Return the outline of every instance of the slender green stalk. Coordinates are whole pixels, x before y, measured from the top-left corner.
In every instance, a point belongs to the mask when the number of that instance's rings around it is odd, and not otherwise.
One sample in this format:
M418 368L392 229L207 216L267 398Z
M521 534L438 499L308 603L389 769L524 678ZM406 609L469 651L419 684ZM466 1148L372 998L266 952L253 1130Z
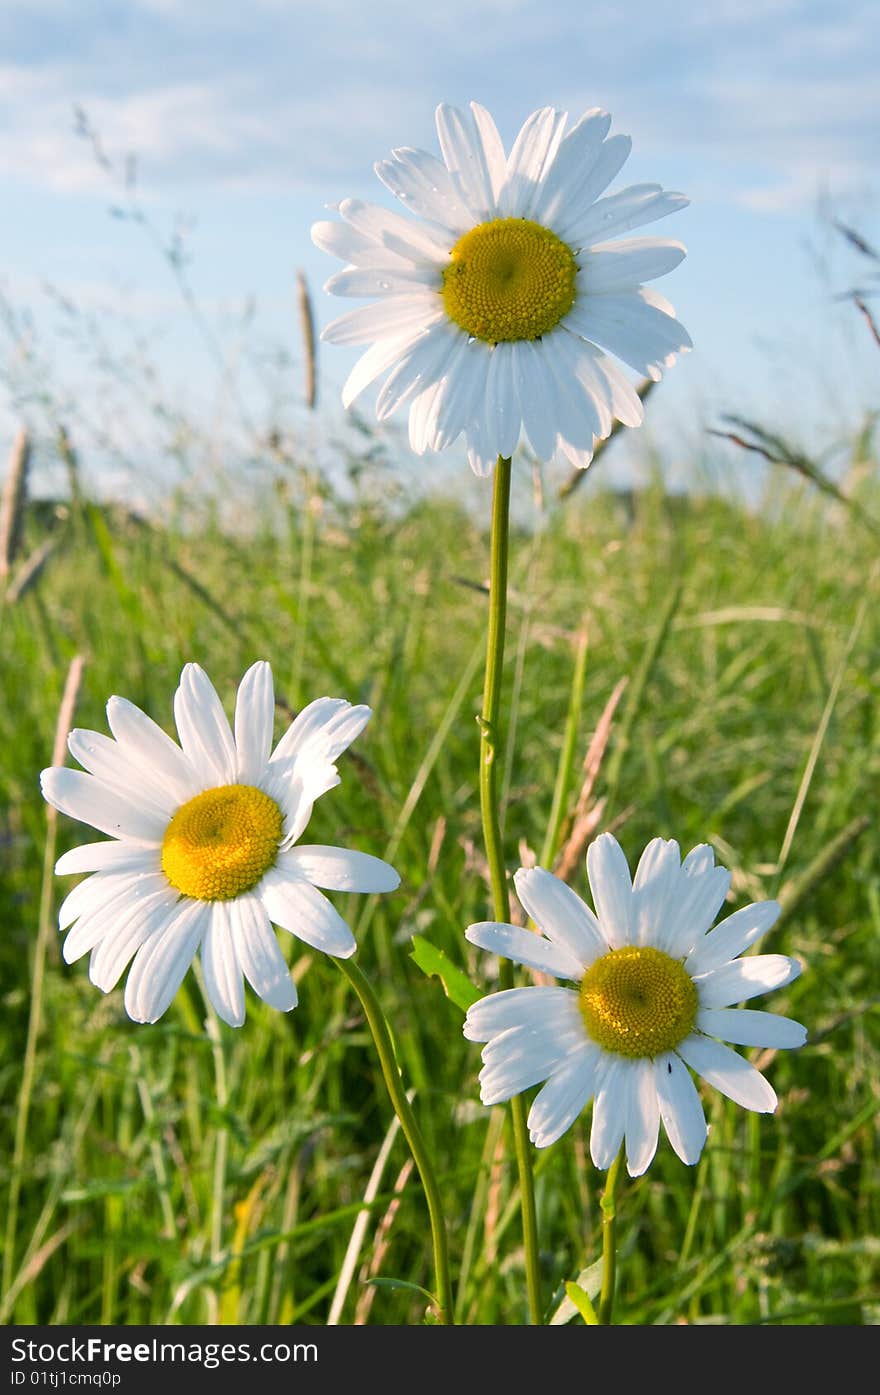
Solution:
M615 1243L616 1213L616 1188L624 1157L624 1149L622 1148L609 1170L601 1202L602 1218L603 1252L602 1280L598 1310L598 1320L600 1325L610 1325L613 1321L613 1312L616 1277L616 1254Z
M581 630L577 636L575 648L575 660L566 725L558 767L549 822L539 861L540 867L551 868L559 846L561 833L571 786L580 717L582 708L588 646L586 630Z
M482 711L480 718L480 799L483 831L495 918L501 922L509 922L510 908L499 815L497 753L500 745L499 718L506 621L509 540L509 512L511 464L510 458L498 457L494 478L490 554L490 582L489 615ZM536 1207L525 1108L521 1096L514 1096L510 1104L520 1191L530 1322L541 1324L542 1312ZM509 960L500 960L499 986L505 990L514 987L513 968Z
M420 1175L430 1216L434 1257L436 1294L441 1324L453 1325L454 1306L449 1266L446 1229L440 1193L430 1158L402 1082L389 1029L378 1000L367 978L352 960L336 959L338 966L358 995L374 1040L387 1089Z
M309 472L305 472L304 479L306 497L302 515L300 570L297 596L296 627L292 665L291 700L295 709L301 705L301 688L309 621L309 604L311 592L315 541L317 528L317 496L313 493L314 485Z
M42 1027L45 968L52 932L54 893L54 869L57 840L57 811L49 805L47 812L47 831L44 849L37 933L34 954L27 1034L16 1118L6 1219L2 1285L3 1296L8 1296L15 1268L19 1204L25 1161L28 1125L35 1079L38 1038ZM71 728L84 665L84 659L78 655L70 663L57 719L52 764L60 766L63 762L67 737Z
M222 1257L225 1214L226 1180L228 1155L229 1133L225 1122L216 1130L212 1182L211 1227L211 1259L215 1262ZM216 1017L205 994L207 1011L206 1028L210 1040L214 1069L216 1098L220 1117L225 1119L229 1101L229 1094L223 1042Z
M6 1232L3 1271L3 1294L8 1293L15 1269L17 1230L21 1184L23 1179L28 1125L35 1077L37 1042L42 1024L43 994L46 958L51 930L56 850L57 819L54 810L50 810L44 855L37 934L35 949L29 1019L16 1120L6 1221Z

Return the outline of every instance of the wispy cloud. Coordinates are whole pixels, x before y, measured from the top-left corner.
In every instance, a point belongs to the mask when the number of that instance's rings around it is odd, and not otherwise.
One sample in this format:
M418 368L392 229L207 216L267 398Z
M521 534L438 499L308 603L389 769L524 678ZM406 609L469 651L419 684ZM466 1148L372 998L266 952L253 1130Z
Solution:
M322 7L291 0L136 0L111 12L98 0L81 0L75 8L56 0L8 0L0 24L3 52L14 55L0 71L0 170L8 177L60 190L86 189L101 179L89 152L72 134L72 107L82 104L112 155L136 154L148 178L166 187L210 185L257 189L338 188L342 175L360 175L395 142L430 143L433 102L477 96L497 111L507 135L531 108L548 100L578 110L601 102L647 151L671 147L705 166L705 178L721 198L776 207L811 198L819 186L850 188L871 177L880 101L876 79L876 9L872 3L816 3L812 0L719 0L710 10L696 0L662 8L642 0L625 8L606 0L584 7L579 0L560 0L539 8L527 0L446 0L442 6L415 6L408 0L361 5L354 0L326 0Z

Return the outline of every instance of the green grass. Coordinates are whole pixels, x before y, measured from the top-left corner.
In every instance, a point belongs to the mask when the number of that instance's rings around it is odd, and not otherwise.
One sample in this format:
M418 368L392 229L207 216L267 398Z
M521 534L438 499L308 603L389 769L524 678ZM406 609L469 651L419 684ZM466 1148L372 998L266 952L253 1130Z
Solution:
M58 709L70 660L86 657L75 724L106 731L103 702L123 693L170 729L172 694L183 662L200 660L230 707L237 679L256 657L272 661L278 693L292 708L325 693L371 704L375 718L340 766L343 783L318 803L308 837L390 856L403 877L395 896L334 898L358 934L360 964L376 983L444 1190L461 1321L510 1324L526 1318L513 1149L502 1150L504 1111L484 1111L477 1096L478 1048L461 1038L461 1013L410 959L411 936L425 936L479 985L491 987L492 963L464 942L463 927L487 914L477 791L477 723L486 596L472 586L486 577L487 541L480 525L447 499L387 511L364 496L309 512L296 489L253 502L249 526L234 533L202 515L148 528L114 511L82 506L66 523L39 581L3 613L3 700L0 704L2 1053L3 1212L20 1189L2 1317L19 1323L324 1322L392 1114L359 1005L331 962L282 937L299 981L301 1006L285 1017L250 996L244 1028L210 1027L193 973L159 1025L137 1027L123 1014L121 988L104 998L88 982L86 964L63 965L53 913L71 881L52 880L43 982L38 932L47 820L36 777L51 755ZM686 1169L663 1140L647 1177L620 1186L620 1322L855 1323L876 1321L880 1261L877 1138L880 880L875 833L880 766L880 588L875 537L839 503L777 473L757 509L716 498L667 498L659 485L624 500L591 486L514 537L504 714L507 745L505 843L509 868L544 843L567 734L576 731L572 802L589 737L618 679L630 679L595 792L632 862L652 835L711 842L733 874L732 905L780 894L789 912L764 943L805 961L805 975L771 1002L809 1026L808 1046L764 1061L782 1102L776 1117L754 1117L707 1091L711 1135L699 1166ZM368 1276L432 1285L427 1211L398 1132L374 1181L365 1235L340 1320L420 1323L426 1303L413 1289L364 1285ZM600 1178L588 1163L588 1113L556 1146L534 1155L547 1312L600 1253ZM29 1115L17 1180L11 1163L21 1106L21 1072L35 992L40 1013ZM580 630L589 636L580 712L569 713ZM88 831L60 818L57 852L88 839ZM45 537L48 510L30 510L26 547ZM870 477L859 486L863 510L880 515Z

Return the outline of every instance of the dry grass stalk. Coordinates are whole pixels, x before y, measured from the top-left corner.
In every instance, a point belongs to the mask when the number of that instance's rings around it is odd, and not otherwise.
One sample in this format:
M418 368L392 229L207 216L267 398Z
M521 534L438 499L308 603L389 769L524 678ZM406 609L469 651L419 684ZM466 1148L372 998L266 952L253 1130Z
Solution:
M582 864L587 845L601 820L604 808L604 799L592 804L592 797L611 734L614 715L628 681L626 677L619 680L607 702L594 732L583 764L584 776L579 796L569 823L569 827L553 868L555 875L568 882Z
M588 471L576 467L558 489L557 498L562 500L568 497L581 485ZM609 435L596 443L591 466L593 466L603 451L623 428L624 424L618 420L615 420ZM656 380L645 379L637 386L636 391L643 403L656 385Z
M83 655L76 655L71 661L68 671L57 720L52 760L53 767L64 765L67 746L67 740L73 725L76 705L78 698L85 661ZM58 813L51 805L47 805L47 818Z
M297 271L297 284L298 302L305 360L305 398L307 407L312 411L316 407L318 394L316 337L314 317L311 298L307 282L302 271Z
M503 1130L497 1138L491 1162L483 1231L483 1255L486 1263L490 1265L496 1262L498 1250L497 1231L502 1209L502 1191L505 1168L505 1155L506 1149Z
M13 604L20 600L39 578L48 559L55 549L56 541L48 537L36 548L22 564L7 591L5 598L8 603Z
M402 1195L414 1167L413 1158L408 1158L403 1165L393 1187L393 1196L377 1227L374 1241L373 1252L370 1263L361 1274L361 1282L365 1283L367 1279L374 1278L379 1274L390 1243L390 1232L400 1207ZM357 1302L353 1325L366 1325L375 1296L376 1290L374 1285L367 1284Z
M9 577L21 540L24 512L27 499L27 479L31 448L28 433L22 428L17 432L11 451L9 469L0 502L0 578Z
M58 430L57 445L59 454L66 467L68 475L70 498L75 503L79 503L81 496L79 476L79 461L66 428L62 424Z
M876 344L880 347L880 332L869 308L864 300L858 296L854 296L853 302L856 307L864 317Z

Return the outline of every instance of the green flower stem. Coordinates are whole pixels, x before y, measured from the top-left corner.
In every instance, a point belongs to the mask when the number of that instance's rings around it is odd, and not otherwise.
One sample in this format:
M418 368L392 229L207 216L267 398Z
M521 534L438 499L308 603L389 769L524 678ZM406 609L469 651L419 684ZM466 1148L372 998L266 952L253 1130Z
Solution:
M427 1150L402 1082L389 1029L380 1005L369 981L353 960L336 959L336 963L358 995L375 1043L387 1089L420 1175L429 1211L434 1257L436 1295L441 1323L452 1326L454 1306L449 1266L446 1228L439 1188Z
M497 769L497 755L500 745L499 717L506 620L509 540L509 510L511 475L511 460L499 456L494 477L491 535L489 615L482 713L480 717L480 796L483 831L495 917L500 922L509 922L510 907L500 826ZM510 1102L521 1202L530 1322L542 1323L537 1221L529 1139L523 1100L518 1094ZM499 974L500 987L507 990L515 985L511 961L501 959Z
M598 1309L598 1320L600 1325L610 1325L613 1321L613 1310L615 1293L616 1271L615 1231L616 1219L616 1188L624 1157L624 1148L620 1152L608 1171L604 1192L601 1200L603 1247L602 1281Z

